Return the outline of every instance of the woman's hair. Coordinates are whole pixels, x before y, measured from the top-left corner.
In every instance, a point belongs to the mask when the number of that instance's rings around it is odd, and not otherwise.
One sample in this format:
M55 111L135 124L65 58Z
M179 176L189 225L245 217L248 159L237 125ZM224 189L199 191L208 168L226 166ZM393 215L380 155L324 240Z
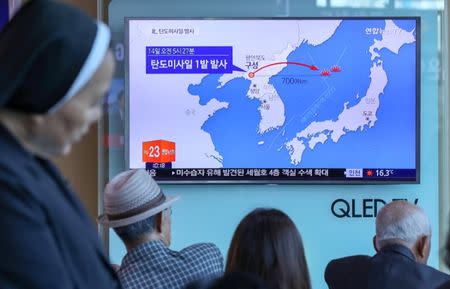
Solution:
M279 210L275 209L265 209L259 208L249 213L239 224L233 236L228 253L226 265L225 273L239 272L256 274L263 279L270 288L275 289L311 289L310 278L302 241L300 234L292 220L286 214Z
M244 273L230 273L222 276L218 278L207 280L198 280L191 283L186 286L185 289L268 289L264 283L259 277L252 274Z

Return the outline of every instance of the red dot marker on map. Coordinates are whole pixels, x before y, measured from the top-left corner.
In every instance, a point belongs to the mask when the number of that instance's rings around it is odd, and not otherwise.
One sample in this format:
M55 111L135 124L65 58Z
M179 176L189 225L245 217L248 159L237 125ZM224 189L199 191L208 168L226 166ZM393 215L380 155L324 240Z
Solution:
M251 78L252 78L256 75L255 74L254 72L250 72L249 74L248 72L248 77Z
M342 71L340 67L336 65L337 66L333 66L331 69L332 72L341 72Z

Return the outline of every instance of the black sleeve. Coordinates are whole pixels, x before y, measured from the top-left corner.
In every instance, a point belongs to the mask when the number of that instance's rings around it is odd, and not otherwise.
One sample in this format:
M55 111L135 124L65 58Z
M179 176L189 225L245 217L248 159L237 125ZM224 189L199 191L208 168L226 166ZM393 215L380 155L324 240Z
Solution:
M332 289L333 287L333 282L332 278L333 272L333 263L334 259L327 264L324 274L324 278L328 286L328 288Z
M450 289L450 282L446 283L441 286L437 288L439 289Z
M70 278L66 272L57 242L51 232L48 219L44 211L34 199L26 192L15 190L0 183L0 287L3 289L45 289L55 288L62 289L73 289Z

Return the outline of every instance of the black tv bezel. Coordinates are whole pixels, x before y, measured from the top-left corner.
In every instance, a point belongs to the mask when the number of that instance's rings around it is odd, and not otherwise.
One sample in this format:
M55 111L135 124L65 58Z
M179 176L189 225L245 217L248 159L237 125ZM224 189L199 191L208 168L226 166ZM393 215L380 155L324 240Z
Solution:
M370 16L330 17L327 16L323 17L124 17L125 31L124 43L125 51L125 120L125 162L126 168L130 169L129 150L129 128L130 126L129 109L129 27L130 21L137 20L165 20L183 21L190 20L270 20L278 20L282 21L287 20L346 20L412 20L416 21L416 46L416 114L415 121L416 131L416 141L415 145L416 153L416 166L415 170L416 174L415 180L375 179L371 180L363 179L358 179L326 180L322 181L312 180L280 180L276 181L268 180L220 180L216 179L212 180L187 180L174 178L171 180L154 178L161 184L300 184L305 185L309 184L314 185L369 185L408 184L420 184L420 150L421 100L421 16L388 16L384 17L376 16Z

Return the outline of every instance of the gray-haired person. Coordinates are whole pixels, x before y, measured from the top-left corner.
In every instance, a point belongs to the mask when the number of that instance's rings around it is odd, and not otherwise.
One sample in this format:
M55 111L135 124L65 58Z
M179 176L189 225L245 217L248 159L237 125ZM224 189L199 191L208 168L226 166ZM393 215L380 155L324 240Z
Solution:
M105 214L99 217L99 222L114 229L126 246L127 252L118 271L120 281L124 289L164 288L169 289L183 288L193 281L205 278L210 278L221 274L223 270L223 258L219 250L215 245L208 243L195 244L177 252L168 248L171 242L171 206L179 197L165 196L160 188L150 175L144 169L126 171L118 175L106 186L104 194L104 206Z
M332 260L327 266L325 273L325 279L330 289L361 289L370 288L395 289L399 288L418 289L436 288L450 280L450 276L426 265L430 251L431 227L428 218L423 210L416 206L405 201L394 201L383 207L379 212L376 219L376 234L373 239L374 247L377 253L373 257L362 255L353 256Z

